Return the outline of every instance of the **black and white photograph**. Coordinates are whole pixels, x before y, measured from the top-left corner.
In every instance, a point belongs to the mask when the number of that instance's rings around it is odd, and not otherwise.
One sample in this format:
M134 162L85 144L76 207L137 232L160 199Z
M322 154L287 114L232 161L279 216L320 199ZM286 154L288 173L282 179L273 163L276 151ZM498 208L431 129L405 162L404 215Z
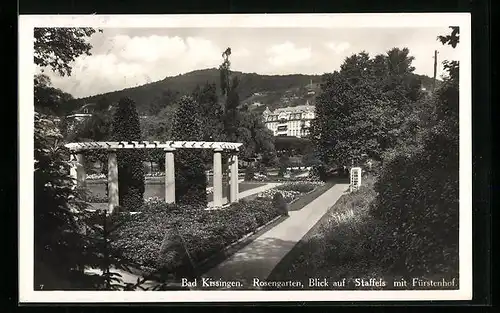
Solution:
M465 13L365 14L102 15L19 16L19 192L19 302L155 302L471 300L472 296L472 205L471 42L470 15Z

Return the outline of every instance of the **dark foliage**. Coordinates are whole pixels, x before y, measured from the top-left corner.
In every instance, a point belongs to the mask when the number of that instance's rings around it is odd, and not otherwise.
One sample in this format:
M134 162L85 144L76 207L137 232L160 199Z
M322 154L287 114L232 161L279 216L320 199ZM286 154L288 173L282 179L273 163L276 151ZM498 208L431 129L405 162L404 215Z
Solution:
M249 165L245 170L245 175L244 180L246 181L250 181L254 180L255 176L255 169L253 165Z
M394 239L385 247L385 257L381 260L387 265L393 267L396 272L402 272L408 275L418 275L458 273L459 177L459 160L458 113L459 101L458 70L449 69L449 74L431 100L434 108L434 121L416 144L400 146L387 156L378 181L375 187L378 194L371 212L384 223L386 232ZM455 38L446 40L450 45L454 46ZM457 36L455 29L451 36Z
M201 150L197 149L181 149L175 152L176 202L182 204L192 204L198 207L206 208L207 203L206 194L207 183L206 179L204 158ZM178 108L175 115L173 129L173 140L200 141L202 137L201 120L199 106L192 97L187 96L183 96L180 100Z
M122 149L117 152L118 169L119 193L120 206L132 211L138 210L142 206L144 193L144 170L143 166L144 154L143 150L128 150ZM141 133L138 114L133 101L129 99L125 98L119 101L118 106L113 119L113 132L112 136L114 141L141 141Z
M273 206L281 215L286 216L288 216L289 215L288 210L288 205L285 199L281 193L279 192L277 192L273 197L272 204L273 202Z

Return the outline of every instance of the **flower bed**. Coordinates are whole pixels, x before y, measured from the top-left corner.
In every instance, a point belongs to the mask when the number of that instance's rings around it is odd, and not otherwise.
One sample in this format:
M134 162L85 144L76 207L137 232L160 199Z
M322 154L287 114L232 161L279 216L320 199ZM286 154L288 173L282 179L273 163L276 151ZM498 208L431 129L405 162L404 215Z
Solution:
M86 180L91 180L89 181L95 180L99 180L106 179L106 175L101 173L102 174L87 174L86 176ZM148 173L144 175L146 178L159 177L164 177L166 173L162 172L155 172L153 173Z
M95 180L106 179L106 175L104 174L87 174L86 176L86 180Z
M193 276L192 264L197 264L222 250L227 246L255 230L280 215L270 201L265 199L257 199L233 204L225 209L210 211L186 206L182 207L165 203L159 199L148 199L141 214L128 216L113 244L117 248L123 252L125 258L131 261L147 273L171 274L176 278Z
M281 193L287 203L290 203L301 197L303 195L313 191L316 187L324 185L324 182L314 182L288 182L271 189L262 192L257 195L257 199L265 199L269 200L273 198L276 193Z

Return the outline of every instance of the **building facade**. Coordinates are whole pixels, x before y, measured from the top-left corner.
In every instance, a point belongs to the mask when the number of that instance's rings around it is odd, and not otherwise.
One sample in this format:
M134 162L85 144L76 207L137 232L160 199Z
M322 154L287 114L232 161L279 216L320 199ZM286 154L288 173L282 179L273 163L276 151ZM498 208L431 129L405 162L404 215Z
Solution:
M299 137L299 138L308 136L310 132L311 122L315 117L315 106L310 105L308 103L304 105L292 107L281 108L271 111L267 108L263 113L263 117L266 127L274 132L274 136L288 136Z

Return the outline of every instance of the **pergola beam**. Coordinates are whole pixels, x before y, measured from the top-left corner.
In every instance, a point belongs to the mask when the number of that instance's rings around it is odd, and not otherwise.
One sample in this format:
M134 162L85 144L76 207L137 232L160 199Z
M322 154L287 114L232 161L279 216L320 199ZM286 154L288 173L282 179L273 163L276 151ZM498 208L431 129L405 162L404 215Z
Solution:
M175 149L179 148L188 149L193 149L236 150L242 145L242 143L224 142L206 142L184 141L169 141L165 142L153 141L152 142L146 141L133 141L129 142L123 141L118 142L82 142L65 144L67 148L73 151L107 149L115 150L118 149L162 149L171 148Z

